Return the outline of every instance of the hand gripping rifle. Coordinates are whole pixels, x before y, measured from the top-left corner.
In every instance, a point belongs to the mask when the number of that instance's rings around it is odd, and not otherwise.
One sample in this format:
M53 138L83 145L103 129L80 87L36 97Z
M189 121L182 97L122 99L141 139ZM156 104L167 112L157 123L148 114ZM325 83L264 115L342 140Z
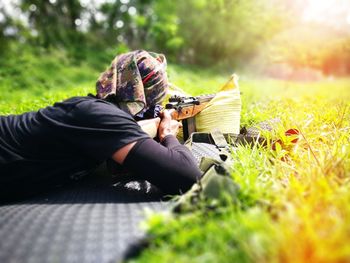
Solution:
M166 109L172 109L176 110L172 114L172 118L176 120L182 121L183 127L183 137L185 141L192 133L196 131L195 116L203 110L210 101L214 98L215 94L211 94L209 95L204 95L193 97L189 97L179 96L175 95L169 98L169 102L165 106Z

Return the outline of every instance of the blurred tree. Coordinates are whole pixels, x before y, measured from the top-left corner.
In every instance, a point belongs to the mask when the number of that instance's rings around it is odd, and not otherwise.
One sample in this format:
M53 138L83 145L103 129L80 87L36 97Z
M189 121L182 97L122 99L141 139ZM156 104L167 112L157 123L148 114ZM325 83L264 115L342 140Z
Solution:
M18 4L22 14L7 14L0 2L0 52L4 52L11 41L21 45L31 43L47 48L53 47L65 49L78 60L86 60L87 56L96 58L94 64L98 64L106 57L130 49L147 49L165 53L174 61L204 65L246 65L262 49L266 58L261 64L269 59L273 62L285 63L294 66L313 67L322 69L326 72L333 72L336 67L349 73L349 45L341 35L333 35L328 39L308 36L321 35L320 30L308 29L298 17L305 4L302 0L197 0L178 1L158 0L100 0L96 1L82 0L17 0L14 4ZM299 31L291 32L294 28L299 28ZM341 39L341 45L336 41Z
M10 55L10 47L12 42L18 42L23 43L26 39L30 38L30 34L28 28L24 26L20 20L15 18L7 12L3 5L2 6L0 2L0 50L1 58L5 58L5 56Z
M165 0L145 0L141 1L133 0L104 1L99 5L80 0L51 0L47 1L37 0L19 0L22 11L28 14L29 22L32 32L35 32L37 44L47 47L54 46L62 46L66 48L81 51L83 36L91 44L103 48L123 44L132 49L149 49L166 53L179 61L201 64L210 64L225 60L231 64L253 56L256 49L259 45L273 34L282 26L275 10L275 5L270 5L271 1L240 0L193 0L172 2ZM80 27L85 24L85 33ZM86 14L90 22L86 24Z
M157 1L154 10L156 10L156 21L151 28L152 34L156 41L156 45L168 52L177 54L177 58L183 61L206 65L224 61L228 62L232 65L253 56L260 45L283 27L282 18L278 9L280 5L276 4L279 1L262 1L248 0L244 1L234 0L189 0L170 3L167 1Z
M31 28L37 32L37 39L39 44L45 47L62 45L68 47L73 44L77 44L81 38L81 34L77 31L77 26L81 24L80 15L83 9L79 0L62 0L58 1L54 0L49 1L35 0L22 0L20 7L26 13L28 13L29 21Z
M137 49L149 47L147 43L149 30L149 26L153 12L152 7L155 0L146 0L142 1L132 0L120 0L122 1L106 2L101 6L100 10L105 17L105 21L102 21L98 27L96 22L95 24L96 28L100 27L105 27L105 38L108 42L108 44L124 43L132 49Z
M350 36L342 38L333 40L330 48L323 50L321 61L320 69L327 75L337 74L338 75L346 75L350 73Z
M319 70L327 75L334 74L342 75L350 73L350 50L349 46L350 40L350 34L335 29L329 26L318 24L304 24L303 27L296 26L285 31L271 39L268 44L264 46L263 50L269 54L268 62L274 64L286 64L291 66L295 70L299 68L311 68Z
M179 2L161 1L156 1L153 6L153 14L149 23L149 38L148 40L152 46L156 49L167 54L170 57L174 59L181 60L181 54L184 47L184 41L182 32L179 31L179 25L180 19L178 11Z
M9 40L5 33L5 30L8 25L9 18L5 11L3 7L0 7L0 54L4 54L6 51L8 43L8 39Z

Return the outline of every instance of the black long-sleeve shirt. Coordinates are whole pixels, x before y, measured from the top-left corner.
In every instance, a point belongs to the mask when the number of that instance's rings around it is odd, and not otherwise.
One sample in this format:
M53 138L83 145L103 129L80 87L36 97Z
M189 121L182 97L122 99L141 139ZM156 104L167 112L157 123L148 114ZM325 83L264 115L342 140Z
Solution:
M193 158L186 148L178 143L175 138L167 138L162 145L155 142L146 134L132 117L109 102L91 97L74 97L35 112L30 112L19 115L0 116L0 195L13 194L24 189L38 189L56 184L68 178L87 174L102 162L113 155L117 150L132 142L137 142L125 161L125 166L159 187L166 193L172 193L187 190L200 173L194 163Z
M169 194L178 194L187 190L198 180L201 174L190 151L185 146L181 145L175 137L169 134L162 142L162 145L151 139L146 139L138 141L129 153L125 160L124 165L127 169L133 172L141 179L147 180L163 190L164 193Z

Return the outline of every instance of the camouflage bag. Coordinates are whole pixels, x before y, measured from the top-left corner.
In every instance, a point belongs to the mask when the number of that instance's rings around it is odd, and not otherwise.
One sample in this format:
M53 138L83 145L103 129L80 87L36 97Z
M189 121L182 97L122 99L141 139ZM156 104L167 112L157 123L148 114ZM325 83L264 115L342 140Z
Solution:
M232 148L227 142L222 133L217 130L213 130L210 134L204 133L193 133L190 138L186 143L186 146L189 147L199 163L199 168L203 171L203 175L197 183L193 185L191 189L182 195L178 197L173 208L173 212L184 212L191 211L203 207L212 209L222 204L235 201L240 187L234 182L230 174L231 169L233 162L231 155Z

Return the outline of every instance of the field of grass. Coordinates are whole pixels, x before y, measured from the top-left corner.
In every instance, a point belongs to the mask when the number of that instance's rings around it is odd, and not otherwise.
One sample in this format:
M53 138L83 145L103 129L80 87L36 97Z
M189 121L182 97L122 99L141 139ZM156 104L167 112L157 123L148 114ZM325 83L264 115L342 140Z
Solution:
M203 210L195 213L178 216L168 215L156 215L150 218L147 228L154 239L150 248L144 251L141 256L133 261L138 262L350 262L350 256L350 137L350 79L342 79L317 83L298 83L270 80L261 80L243 79L240 83L243 102L242 125L251 125L257 122L277 117L283 121L272 137L286 139L283 132L290 128L297 128L301 133L301 138L295 148L286 147L273 152L270 147L265 148L257 147L252 148L240 146L233 154L234 162L232 177L241 186L236 204L221 207L218 211L210 212ZM218 78L217 86L222 79Z
M252 148L240 146L233 155L234 161L232 177L240 187L236 202L221 207L213 211L202 210L177 216L166 214L152 215L144 225L152 238L151 246L131 262L350 262L350 84L350 79L326 80L322 82L301 83L262 79L255 79L242 76L240 82L243 103L242 116L242 125L251 125L267 119L279 117L282 121L276 132L270 136L286 139L282 132L290 128L298 128L302 135L297 145L293 148L287 147L272 151L271 147L263 148L257 146ZM75 65L65 59L63 55L59 53L51 56L37 58L32 54L27 54L14 62L3 64L0 69L0 114L13 114L40 108L71 96L87 94L94 91L94 85L99 73L106 65L101 67L83 63ZM226 74L195 68L169 65L170 80L191 94L213 93L230 77Z

